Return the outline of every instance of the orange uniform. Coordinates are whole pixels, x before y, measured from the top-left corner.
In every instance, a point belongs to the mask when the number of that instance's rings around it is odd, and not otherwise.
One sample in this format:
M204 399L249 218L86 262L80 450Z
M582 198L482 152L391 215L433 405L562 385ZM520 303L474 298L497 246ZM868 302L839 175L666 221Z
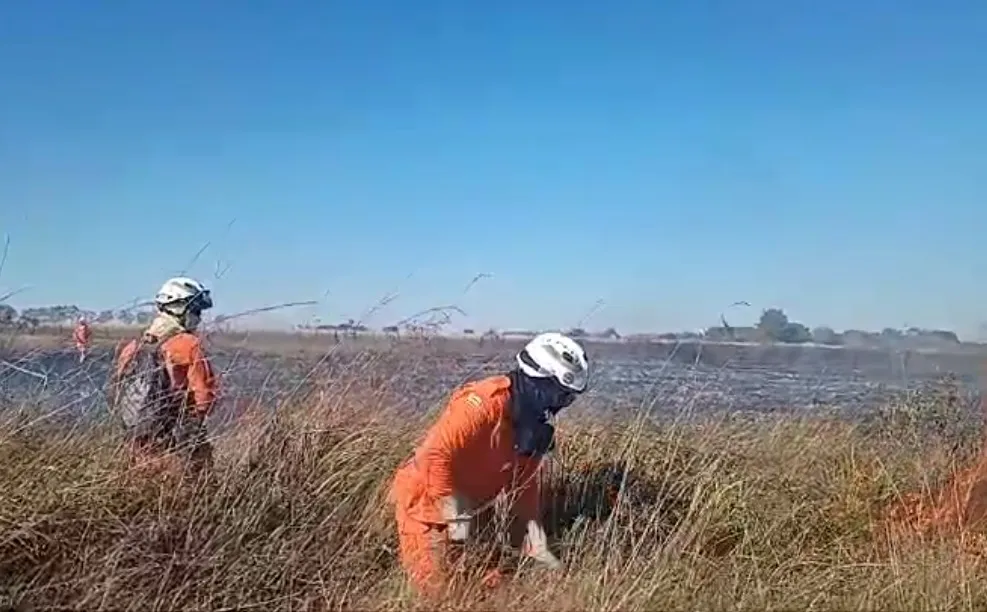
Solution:
M79 322L75 328L73 334L73 339L77 348L81 350L87 348L90 342L92 333L88 324L84 322Z
M210 364L203 351L200 340L195 334L184 332L172 336L163 342L160 347L170 379L174 388L186 395L186 404L193 413L199 416L206 416L211 410L216 400L216 379ZM118 379L137 351L137 340L132 340L121 347L116 360L115 374Z
M91 330L88 324L85 320L80 320L75 328L73 332L73 340L77 351L79 355L79 363L83 364L87 356L89 344L91 339Z
M155 457L162 457L161 453L181 448L194 474L212 466L212 449L207 439L204 419L212 409L216 399L216 380L209 362L203 352L200 339L192 333L180 332L162 341L159 350L172 387L188 411L184 416L181 412L182 406L174 405L174 411L157 417L158 433L151 436L137 435L128 441L132 461L142 463ZM117 355L114 379L119 381L136 354L139 341L135 339L123 345Z
M515 452L511 412L511 379L507 376L494 376L465 386L453 394L444 411L410 459L398 469L392 485L391 498L395 505L402 564L412 580L422 591L429 592L440 586L444 578L446 524L440 501L454 494L469 500L475 509L490 503L502 492L517 494L514 513L523 521L537 519L539 492L536 478L541 459L521 456Z

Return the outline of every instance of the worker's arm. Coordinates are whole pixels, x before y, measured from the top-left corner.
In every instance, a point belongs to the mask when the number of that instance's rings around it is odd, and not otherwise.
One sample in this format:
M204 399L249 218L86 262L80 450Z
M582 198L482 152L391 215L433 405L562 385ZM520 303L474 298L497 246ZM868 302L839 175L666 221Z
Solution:
M200 343L198 339L189 346L187 377L188 387L192 401L192 410L197 416L204 417L209 414L215 402L216 396L216 379L211 364L205 355Z
M514 489L514 494L516 495L515 514L522 521L534 520L540 518L540 477L541 457L520 457Z
M489 444L489 439L483 439L481 432L488 430L486 426L493 417L489 407L465 401L459 397L454 397L422 445L420 453L425 472L426 496L432 500L439 515L438 519L450 526L450 539L463 540L467 538L473 500L462 498L454 488L453 469L454 460L463 460L462 450L474 444Z
M517 501L515 507L515 529L523 529L523 550L525 554L547 567L555 569L561 568L561 564L548 548L547 537L541 515L541 495L540 470L542 462L540 457L522 457L521 462L518 481L516 485L517 493Z
M132 341L122 341L117 343L114 353L114 358L113 379L118 379L122 374L132 357L135 350L135 343Z
M115 405L119 391L118 384L122 375L133 358L136 351L136 343L133 341L120 341L115 348L114 365L108 378L105 390L106 396L111 406Z
M487 409L463 401L458 398L454 398L429 434L421 449L421 457L426 467L425 479L427 495L434 500L452 495L454 486L452 464L462 450L479 442L478 435L489 417ZM489 444L488 439L482 442Z

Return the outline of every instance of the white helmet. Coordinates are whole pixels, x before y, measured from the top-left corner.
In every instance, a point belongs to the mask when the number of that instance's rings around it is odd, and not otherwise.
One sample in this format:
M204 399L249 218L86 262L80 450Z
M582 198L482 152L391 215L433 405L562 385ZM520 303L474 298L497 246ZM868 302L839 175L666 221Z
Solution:
M523 373L534 378L553 378L564 388L576 393L582 393L587 387L589 372L588 361L583 347L573 339L559 333L552 332L539 334L529 342L517 356L517 363Z
M213 306L210 291L200 282L194 279L186 277L175 277L166 281L159 290L154 301L158 307L167 307L181 304L183 307L194 305L196 310L207 310Z

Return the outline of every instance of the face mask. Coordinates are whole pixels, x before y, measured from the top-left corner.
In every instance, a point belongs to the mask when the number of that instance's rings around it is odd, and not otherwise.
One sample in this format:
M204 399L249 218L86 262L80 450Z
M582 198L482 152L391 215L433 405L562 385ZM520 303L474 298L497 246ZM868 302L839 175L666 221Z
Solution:
M549 415L555 415L574 401L575 394L566 390L551 379L529 377L515 370L512 374L512 417L515 439L515 449L519 454L527 456L539 456L554 449L554 428L548 421Z
M540 457L554 449L554 427L543 419L533 419L525 423L514 421L514 430L515 440L514 449L519 455L531 457Z
M578 394L567 390L561 389L555 397L553 398L548 410L553 416L557 415L561 410L571 405L575 400Z
M185 314L183 322L183 326L187 331L191 332L196 331L201 321L201 314L197 312L189 312Z

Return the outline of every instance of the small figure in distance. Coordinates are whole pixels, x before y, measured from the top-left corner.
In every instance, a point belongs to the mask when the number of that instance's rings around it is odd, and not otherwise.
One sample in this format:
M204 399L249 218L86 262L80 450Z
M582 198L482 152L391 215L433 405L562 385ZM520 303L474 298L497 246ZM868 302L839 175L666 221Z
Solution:
M92 336L92 331L85 317L79 317L73 332L73 341L79 357L79 364L84 363L88 355L88 351Z

